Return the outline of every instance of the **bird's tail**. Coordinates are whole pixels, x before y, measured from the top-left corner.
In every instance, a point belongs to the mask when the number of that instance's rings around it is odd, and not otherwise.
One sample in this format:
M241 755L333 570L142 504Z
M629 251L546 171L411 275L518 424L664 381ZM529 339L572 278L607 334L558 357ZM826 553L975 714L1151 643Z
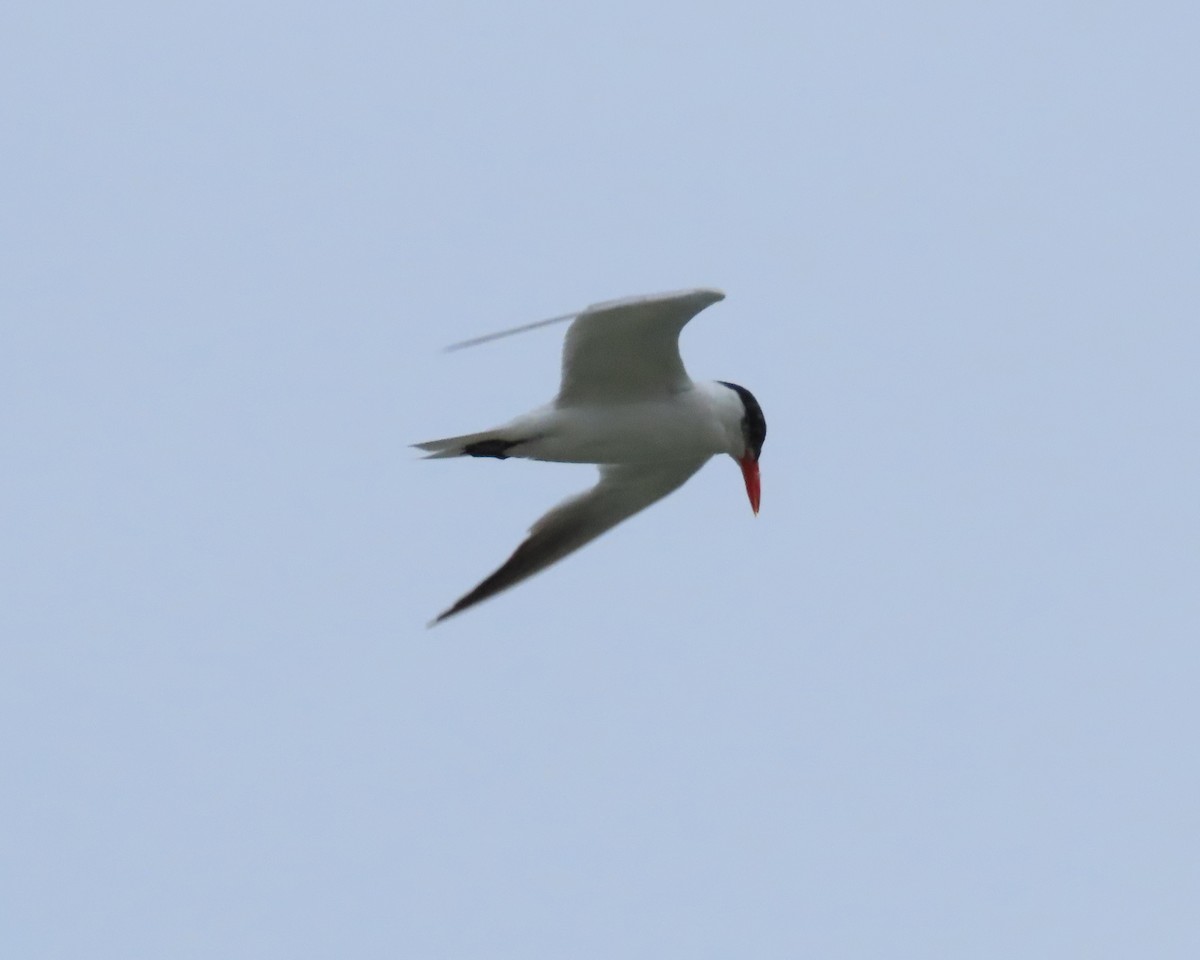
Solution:
M426 451L426 459L466 456L506 458L508 449L528 438L515 439L504 429L494 429L488 431L445 438L414 444L415 448Z

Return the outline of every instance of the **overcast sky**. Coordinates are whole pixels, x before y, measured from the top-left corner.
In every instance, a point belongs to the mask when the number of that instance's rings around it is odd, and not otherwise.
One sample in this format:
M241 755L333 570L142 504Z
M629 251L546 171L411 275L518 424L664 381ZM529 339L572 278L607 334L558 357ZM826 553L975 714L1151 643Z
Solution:
M19 958L409 958L1188 958L1200 956L1200 652L1200 188L1200 14L1187 2L825 3L65 3L48 0L0 14L4 190L0 292L0 762L0 944ZM422 461L408 443L492 426L555 394L561 326L446 355L444 344L621 296L693 286L727 292L684 331L682 350L692 376L745 383L766 410L762 514L752 517L735 463L716 459L677 493L544 574L432 631L424 623L500 564L546 507L593 482L592 467L484 460Z

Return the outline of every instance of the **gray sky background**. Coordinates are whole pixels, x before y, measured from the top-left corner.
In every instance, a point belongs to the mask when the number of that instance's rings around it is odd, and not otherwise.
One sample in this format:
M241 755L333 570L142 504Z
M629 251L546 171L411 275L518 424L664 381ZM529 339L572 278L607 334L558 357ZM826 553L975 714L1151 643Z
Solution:
M21 3L0 15L4 154L0 634L0 940L12 958L327 958L1192 958L1200 954L1200 784L1196 745L1199 618L1200 88L1192 3L850 3L394 3ZM682 338L691 374L747 384L768 414L761 517L751 517L735 464L715 460L680 492L547 573L431 632L423 624L504 559L541 511L592 481L592 468L486 461L420 461L407 443L488 427L554 395L562 330L554 328L447 356L444 344L614 297L697 285L728 292Z

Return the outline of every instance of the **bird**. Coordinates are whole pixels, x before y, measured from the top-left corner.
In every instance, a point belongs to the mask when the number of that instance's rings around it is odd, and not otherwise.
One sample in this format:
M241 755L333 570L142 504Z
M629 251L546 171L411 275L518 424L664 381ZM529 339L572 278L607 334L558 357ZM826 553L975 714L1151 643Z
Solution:
M752 511L758 515L760 503L759 461L766 434L766 421L760 404L747 388L727 381L693 381L686 372L677 341L684 326L701 311L726 297L719 289L700 288L599 302L582 310L457 343L446 349L459 349L570 319L564 340L561 381L557 396L549 403L490 430L413 444L431 459L467 457L596 464L600 478L593 487L558 504L537 520L515 552L494 572L428 623L432 627L538 573L679 488L713 456L727 454L739 464Z

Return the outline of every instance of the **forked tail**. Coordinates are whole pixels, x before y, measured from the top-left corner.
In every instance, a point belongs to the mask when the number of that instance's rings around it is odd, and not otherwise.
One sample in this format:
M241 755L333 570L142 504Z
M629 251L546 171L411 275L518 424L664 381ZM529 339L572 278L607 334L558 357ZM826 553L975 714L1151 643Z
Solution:
M427 453L426 459L443 458L463 456L507 458L509 449L528 438L514 439L499 429L418 443L412 446Z

